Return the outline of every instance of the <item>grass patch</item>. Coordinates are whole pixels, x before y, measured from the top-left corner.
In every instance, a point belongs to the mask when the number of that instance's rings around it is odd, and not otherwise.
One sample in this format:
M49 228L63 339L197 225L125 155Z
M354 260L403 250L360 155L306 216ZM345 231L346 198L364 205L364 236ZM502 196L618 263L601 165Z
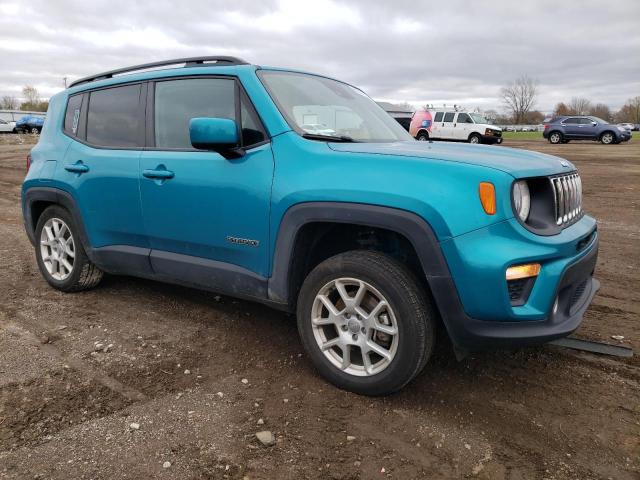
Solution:
M543 139L542 132L513 132L503 131L502 135L504 139L523 140L532 140Z

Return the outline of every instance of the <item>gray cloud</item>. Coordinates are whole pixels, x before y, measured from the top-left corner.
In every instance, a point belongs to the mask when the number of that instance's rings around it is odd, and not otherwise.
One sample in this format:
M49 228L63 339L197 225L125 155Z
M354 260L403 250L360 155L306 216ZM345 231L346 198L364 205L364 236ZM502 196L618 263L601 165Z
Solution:
M75 78L122 66L175 57L211 54L235 54L255 63L292 67L330 75L362 87L374 98L415 103L460 103L471 107L500 108L499 87L523 73L540 81L540 95L536 107L548 112L559 101L581 96L619 108L627 98L640 94L640 3L634 0L610 2L584 0L579 2L535 1L441 1L397 0L393 2L320 0L242 1L174 1L133 2L129 0L95 0L91 2L67 0L0 0L0 95L19 95L23 84L34 84L45 97L62 89L62 77Z

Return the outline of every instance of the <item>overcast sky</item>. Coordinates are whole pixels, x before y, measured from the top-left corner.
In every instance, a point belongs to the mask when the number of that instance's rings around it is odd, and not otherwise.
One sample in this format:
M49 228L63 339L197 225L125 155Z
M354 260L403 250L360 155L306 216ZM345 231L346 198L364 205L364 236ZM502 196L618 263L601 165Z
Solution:
M329 75L359 86L376 99L423 105L427 103L501 109L499 88L522 73L540 80L540 94L535 107L548 113L556 103L580 95L617 109L629 98L640 94L640 0L469 1L397 0L390 1L276 0L154 0L142 3L131 0L0 0L0 95L20 96L23 85L32 84L47 98L63 88L63 76L70 80L109 69L175 57L222 54L239 56L254 64L285 66Z

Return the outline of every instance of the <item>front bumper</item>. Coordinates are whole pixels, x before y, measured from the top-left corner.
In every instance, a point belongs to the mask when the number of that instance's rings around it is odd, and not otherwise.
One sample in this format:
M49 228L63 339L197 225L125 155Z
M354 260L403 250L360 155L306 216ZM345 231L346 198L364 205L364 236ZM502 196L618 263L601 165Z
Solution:
M493 144L497 143L498 144L502 143L503 139L501 134L499 135L493 134L495 135L481 135L481 139L482 143L489 144Z
M598 252L598 237L594 219L587 217L553 238L549 237L536 244L512 238L508 241L515 227L506 222L491 231L472 235L455 245L443 246L453 277L430 279L431 288L451 339L458 349L470 351L491 348L513 348L544 343L571 334L580 324L584 314L599 287L599 282L593 278ZM504 274L508 265L538 261L544 266L525 305L513 306L508 296ZM553 306L557 297L559 306L555 312ZM459 268L466 268L462 275ZM483 243L488 250L482 251ZM500 229L505 236L500 238Z

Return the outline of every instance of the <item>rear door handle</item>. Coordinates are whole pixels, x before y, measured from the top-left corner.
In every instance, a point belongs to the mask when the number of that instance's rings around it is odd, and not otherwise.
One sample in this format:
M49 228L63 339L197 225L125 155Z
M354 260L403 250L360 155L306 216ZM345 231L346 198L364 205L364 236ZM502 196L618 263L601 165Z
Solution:
M74 164L68 164L64 166L64 169L70 172L80 174L85 173L89 171L89 167L81 162L83 161L79 161Z
M173 178L175 174L171 171L164 169L144 169L143 172L143 176L147 178L154 179L159 179L164 180Z

